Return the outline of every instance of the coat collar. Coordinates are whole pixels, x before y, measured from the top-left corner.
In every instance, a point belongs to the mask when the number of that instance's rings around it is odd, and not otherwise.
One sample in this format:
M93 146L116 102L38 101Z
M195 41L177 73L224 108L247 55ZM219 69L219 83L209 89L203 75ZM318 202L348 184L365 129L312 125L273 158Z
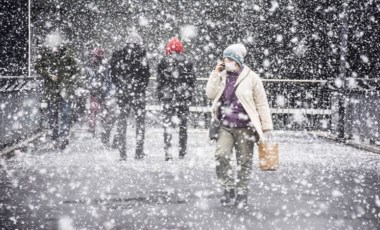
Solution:
M234 87L236 87L242 80L246 78L250 70L248 66L244 65L244 67L238 78L235 83Z
M244 67L242 71L239 75L238 78L235 83L234 86L235 87L244 79L247 77L250 70L250 68L248 66L244 65ZM221 77L223 85L227 84L226 83L227 73L225 69L221 74Z

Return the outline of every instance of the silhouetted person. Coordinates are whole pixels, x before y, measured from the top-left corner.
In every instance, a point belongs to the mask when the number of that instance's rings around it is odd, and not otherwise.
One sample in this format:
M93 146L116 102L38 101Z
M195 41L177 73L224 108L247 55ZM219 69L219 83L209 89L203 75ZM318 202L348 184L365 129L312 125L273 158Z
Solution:
M189 107L192 97L194 91L195 79L192 62L184 55L184 48L182 42L176 38L172 38L166 47L165 52L166 56L161 60L158 66L158 84L157 91L159 100L163 103L163 120L165 149L165 160L172 160L171 145L173 128L179 123L179 158L183 158L187 153L187 121L189 114Z
M133 112L136 119L136 147L135 158L139 159L144 157L145 122L146 108L145 110L146 100L146 88L150 77L149 66L146 59L146 52L142 45L142 38L137 33L133 32L127 38L127 45L123 48L114 52L110 61L111 78L116 87L116 92L117 102L120 108L120 115L118 121L116 138L119 146L120 156L122 160L126 160L126 140L127 120L131 110Z
M89 99L90 103L89 114L89 131L95 135L95 129L97 121L96 121L103 106L104 106L104 102L106 94L106 88L108 87L107 76L107 67L102 63L104 55L104 52L102 48L95 48L92 54L92 61L90 65L86 67L86 87L89 92Z
M38 60L35 68L38 74L44 78L44 99L46 100L48 108L49 132L54 146L63 149L68 145L69 141L68 137L70 130L71 120L71 107L79 71L78 66L74 58L73 53L65 44L63 44L61 36L57 33L48 34L46 41L46 47L44 47Z

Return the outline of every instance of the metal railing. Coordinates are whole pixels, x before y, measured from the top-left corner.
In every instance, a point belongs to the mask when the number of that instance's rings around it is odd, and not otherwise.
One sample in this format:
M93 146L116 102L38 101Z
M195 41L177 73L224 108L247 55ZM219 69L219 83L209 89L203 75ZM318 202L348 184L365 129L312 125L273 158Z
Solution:
M41 120L39 107L39 102L40 94L38 90L38 85L40 81L33 78L27 78L24 76L1 76L0 79L0 150L6 146L16 142L40 130Z
M332 96L332 131L338 138L344 141L352 141L359 144L380 146L380 110L379 106L380 102L380 80L374 79L355 79L351 78L343 82L342 87L334 89L334 92Z
M327 81L323 80L293 80L285 79L281 80L269 79L263 79L264 86L266 90L274 123L275 129L286 130L318 130L327 131L331 126L331 96L332 90L327 87ZM210 122L211 117L210 112L210 107L211 103L207 98L205 94L205 88L208 78L198 78L193 98L190 109L192 113L190 117L191 122L189 122L194 128L201 127L206 128ZM152 78L149 84L147 92L148 101L147 110L156 113L162 109L156 96L156 83L155 78Z
M329 131L339 136L343 129L343 138L347 139L359 137L373 143L379 143L379 110L377 106L379 99L379 90L376 91L375 83L368 86L359 82L355 89L345 90L334 88L334 81L314 80L262 79L267 93L275 128L277 130L308 130ZM40 110L41 79L36 78L10 77L0 77L0 147L16 141L41 129L44 117ZM205 89L207 78L198 78L190 108L189 125L194 128L207 128L211 118L210 111L211 102L206 98ZM160 113L161 107L156 95L156 80L153 76L149 83L147 91L147 108L148 112L147 119L148 125L161 125ZM341 107L338 102L342 98L349 101L344 105L344 118L341 117Z

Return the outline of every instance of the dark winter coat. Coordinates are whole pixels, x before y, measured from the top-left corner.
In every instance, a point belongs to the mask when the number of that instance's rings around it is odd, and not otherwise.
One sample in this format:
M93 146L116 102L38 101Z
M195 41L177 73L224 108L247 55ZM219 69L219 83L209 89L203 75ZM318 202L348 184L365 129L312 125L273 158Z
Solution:
M45 98L49 100L53 100L57 98L61 95L65 99L72 99L74 95L74 91L76 87L77 82L79 78L78 76L80 72L76 61L71 50L66 47L61 46L57 52L53 52L50 48L44 48L41 53L40 57L37 61L35 68L38 74L43 77L44 81L44 86ZM52 74L58 76L58 80L54 82L51 78Z
M193 64L182 54L175 53L165 57L160 62L158 66L158 74L157 79L158 83L157 90L158 98L160 101L172 103L180 105L189 105L192 99L193 93L194 91L196 78L195 77L193 68Z
M141 46L137 44L129 43L123 49L115 51L112 56L110 62L110 69L111 79L112 83L116 86L117 90L116 95L119 99L125 102L132 101L143 99L145 100L145 93L149 80L150 74L149 70L149 66L146 59L146 52Z

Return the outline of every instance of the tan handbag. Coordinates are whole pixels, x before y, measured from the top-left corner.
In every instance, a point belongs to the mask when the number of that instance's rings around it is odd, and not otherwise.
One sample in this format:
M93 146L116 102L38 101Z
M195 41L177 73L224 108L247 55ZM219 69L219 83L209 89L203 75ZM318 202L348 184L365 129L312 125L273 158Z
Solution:
M274 171L278 169L279 165L279 159L278 144L276 143L269 142L265 142L263 143L259 143L258 147L259 149L259 165L261 170L264 171Z

